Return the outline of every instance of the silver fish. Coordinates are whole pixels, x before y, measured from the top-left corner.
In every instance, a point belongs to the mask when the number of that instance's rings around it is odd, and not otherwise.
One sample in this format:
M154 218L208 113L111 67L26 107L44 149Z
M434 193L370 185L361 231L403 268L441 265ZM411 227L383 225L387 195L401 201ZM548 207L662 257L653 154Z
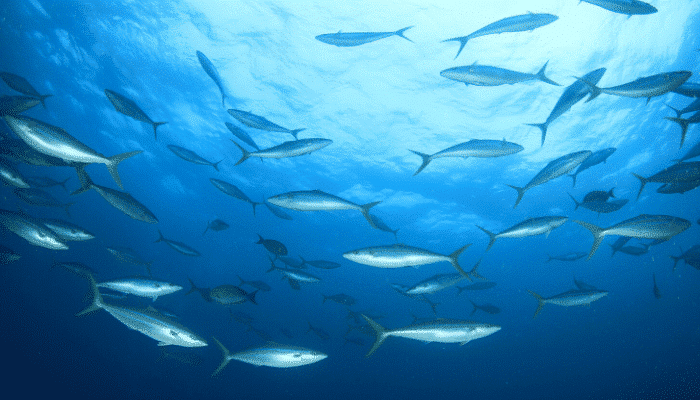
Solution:
M197 164L204 165L208 165L212 166L215 170L219 171L218 164L223 160L213 163L204 159L191 150L179 146L173 145L166 146L176 155L186 161Z
M104 92L116 110L117 111L136 120L152 125L154 133L155 140L157 140L157 127L168 122L155 122L148 117L142 109L132 100L111 90L105 89Z
M99 288L105 288L127 294L131 294L136 296L150 298L154 301L156 301L158 297L177 292L182 289L182 287L168 282L159 281L137 277L133 278L125 278L102 282L95 285Z
M257 150L260 150L258 146L248 134L243 130L228 122L225 122L227 128L231 131L233 135Z
M481 86L497 86L506 84L510 85L531 80L539 80L552 85L559 86L559 84L551 80L545 76L545 71L548 61L537 73L532 74L509 70L497 67L473 64L468 66L455 67L443 70L439 73L443 77L470 85Z
M411 40L404 36L404 32L413 26L410 26L399 30L391 32L349 32L345 33L341 32L317 35L315 39L325 43L341 47L352 47L357 46L393 36L398 36L412 42Z
M5 159L0 157L0 178L5 184L19 188L30 188L30 184L28 183L26 178L22 176L22 175L17 168Z
M657 9L649 4L638 0L579 0L585 2L586 2L616 13L628 15L628 17L632 15L644 15L656 13Z
M635 177L639 179L641 184L638 194L637 199L641 196L642 191L647 183L651 182L658 183L664 183L669 184L674 183L695 181L700 179L700 162L685 162L673 165L647 178L641 176L634 173L632 173Z
M28 204L36 206L63 208L70 217L69 208L75 203L63 203L59 201L46 191L38 188L15 188L13 191L17 196Z
M222 96L222 106L225 107L226 91L222 80L217 70L211 61L200 51L196 51L196 54L201 65L204 70L207 74L214 82L217 86Z
M429 294L434 293L454 285L467 278L460 273L452 273L450 274L437 274L426 279L416 284L412 287L406 290L405 293L410 295Z
M532 291L527 291L538 300L538 306L533 317L534 318L540 313L545 303L549 303L562 306L573 306L586 305L607 295L608 291L590 290L569 290L569 291L547 298L543 297Z
M173 249L182 254L188 256L201 256L201 253L189 246L181 242L176 241L165 238L162 234L158 229L159 237L154 243L161 242L161 241L165 243Z
M24 78L15 74L7 72L0 72L0 77L8 86L14 90L27 96L33 97L38 99L46 109L45 103L45 99L53 95L43 95L39 94L35 88Z
M351 251L344 253L343 257L351 261L361 264L381 268L396 268L412 266L413 267L445 261L449 262L459 273L471 280L468 273L461 268L458 259L462 252L468 248L471 244L467 244L449 255L443 255L426 250L402 244L393 244L395 245L370 247Z
M309 273L297 269L283 268L277 267L274 262L270 257L271 264L271 268L266 271L267 272L278 271L282 274L284 278L288 279L291 285L292 280L297 283L314 283L322 281L321 279Z
M244 125L253 128L266 131L290 133L296 139L299 132L305 130L305 128L290 130L271 122L265 118L245 111L234 109L229 109L228 111L230 115Z
M521 145L503 140L502 141L494 140L483 140L473 139L467 142L464 142L430 155L411 150L410 151L422 158L422 164L419 168L413 175L414 176L421 172L433 159L444 157L460 157L464 158L473 157L488 158L505 156L517 153L524 149Z
M608 148L594 152L580 164L575 173L570 175L573 179L573 187L575 187L577 175L583 171L593 166L597 165L601 163L606 163L607 159L616 151L616 148Z
M645 97L649 101L651 97L663 95L675 89L689 79L692 74L690 71L673 71L675 72L663 73L641 78L634 81L614 87L605 88L601 88L580 78L576 78L587 85L591 93L586 102L590 101L602 93L626 97L636 98Z
M360 211L373 228L375 226L369 214L369 210L380 203L381 201L374 202L363 205L359 205L334 195L323 192L319 190L312 190L310 191L294 191L274 196L267 199L267 202L277 206L299 211L320 211L343 210L356 210Z
M65 161L65 160L42 153L31 147L22 139L6 139L2 141L3 145L0 148L0 155L14 162L38 166L73 166L78 165L78 163Z
M242 156L235 165L239 165L246 160L251 157L268 158L272 158L276 159L294 157L304 155L321 149L331 144L333 140L320 138L311 138L285 142L279 145L266 149L253 152L249 152L234 141L230 140L242 151Z
M495 287L497 284L494 282L475 282L477 283L470 284L462 287L458 286L456 287L458 290L458 296L462 291L467 290L486 290Z
M210 182L216 187L224 193L228 195L236 198L243 201L248 202L252 205L253 209L253 213L255 216L255 207L261 203L253 202L249 197L233 184L214 178L210 178Z
M519 238L544 234L548 237L552 230L564 224L568 219L568 217L560 216L546 216L527 219L497 234L495 234L477 225L477 227L489 236L490 240L488 245L486 251L490 249L497 239L502 237L511 238Z
M60 239L64 241L84 241L96 238L93 234L81 227L67 221L56 219L42 219L39 221L45 226L57 234Z
M250 349L232 354L215 338L213 338L223 352L223 360L219 367L215 370L212 376L216 375L228 364L230 360L235 360L258 366L265 366L279 368L286 368L297 367L318 362L328 357L327 355L321 352L300 347L283 345L272 342L270 342L264 346Z

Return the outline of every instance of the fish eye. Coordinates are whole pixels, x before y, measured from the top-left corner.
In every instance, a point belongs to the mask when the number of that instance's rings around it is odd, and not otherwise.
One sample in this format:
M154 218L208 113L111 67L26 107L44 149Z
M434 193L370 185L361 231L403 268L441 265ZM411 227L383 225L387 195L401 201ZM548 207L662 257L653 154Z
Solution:
M301 358L301 354L300 353L296 353L292 356L295 358Z

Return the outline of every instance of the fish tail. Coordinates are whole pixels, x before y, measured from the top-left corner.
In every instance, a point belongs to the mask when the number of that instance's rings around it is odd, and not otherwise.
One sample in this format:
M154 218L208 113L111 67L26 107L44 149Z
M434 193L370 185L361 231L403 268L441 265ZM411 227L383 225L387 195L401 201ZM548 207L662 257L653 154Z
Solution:
M473 311L469 314L472 315L476 312L478 308L477 306L473 301L469 300L470 302L473 306Z
M572 200L574 201L575 205L575 210L579 209L577 208L582 204L578 202L571 194L567 193Z
M75 167L81 186L80 188L70 194L73 195L80 194L86 191L91 189L93 187L93 183L91 179L85 170L85 164L81 164Z
M92 298L93 303L75 315L76 316L80 316L88 314L98 310L104 307L103 300L96 283L94 277L90 274L85 275L89 281L91 286L91 290Z
M486 280L486 278L485 278L479 274L478 274L477 270L481 263L482 259L479 259L472 269L468 274L473 277L476 278L484 280Z
M518 192L518 196L516 200L515 204L513 208L515 209L519 203L522 199L526 190L525 188L522 188L511 185L506 185L514 189Z
M411 150L408 150L421 157L422 157L422 164L418 169L413 175L414 176L415 176L423 170L432 160L431 155L426 154Z
M264 203L262 203L253 202L251 201L252 206L253 210L253 215L256 216L256 206Z
M70 180L70 177L69 177L64 180L59 182L59 185L63 187L66 192L67 192L67 190L66 186L65 186L68 180Z
M573 180L572 187L573 188L575 188L577 175L579 173L575 173L568 176L571 176Z
M227 97L223 92L222 94L222 105L225 109L226 108L225 104L225 100Z
M545 71L548 64L548 60L543 66L537 73L536 75L537 79L546 83L557 86L561 86L561 85L553 81L547 77L545 75Z
M459 41L460 43L460 47L454 59L456 59L460 54L469 39L468 37L457 37L455 38L443 40L443 42L452 41Z
M260 235L258 233L259 239L259 241L255 243L258 244L263 244L264 242L264 238Z
M482 227L477 225L477 227L489 236L489 240L490 240L486 250L487 251L490 249L495 242L497 238L495 234L487 230Z
M152 123L153 127L154 135L156 142L157 140L157 132L156 130L158 126L168 123L166 122L154 122Z
M39 96L39 99L44 109L46 108L45 101L46 98L54 96L51 94L47 94L49 95L43 95Z
M673 271L675 272L677 265L678 261L682 260L683 259L683 255L684 253L681 247L679 245L680 252L681 250L681 255L677 257L673 256L669 256L670 258L674 260Z
M614 189L616 188L611 188L609 192L608 193L610 197L615 198L617 197L614 194Z
M461 274L466 277L471 281L471 279L468 273L462 269L462 268L459 264L459 260L458 262L459 257L464 250L465 250L472 245L471 244L467 244L449 255L450 262L457 271Z
M301 256L298 257L302 260L302 262L299 266L300 270L301 269L303 265L307 264L306 260Z
M594 255L601 243L605 235L603 233L603 229L595 225L586 222L575 220L575 222L587 229L593 234L594 238L594 242L587 258L588 261Z
M291 134L294 136L295 140L298 140L298 136L297 138L298 133L305 130L307 128L299 128L301 129L296 129L289 132Z
M151 268L152 262L150 262L145 265L145 266L147 270L149 277L152 277L152 272Z
M393 231L392 232L395 237L395 239L398 243L398 238L397 234L399 230L400 229L397 229Z
M541 140L541 147L544 144L547 132L548 127L548 123L546 121L545 123L537 124L536 123L532 124L527 124L525 125L536 127L540 129L542 133Z
M369 213L369 210L373 207L381 203L381 201L378 201L370 203L359 206L361 207L361 211L363 215L369 223L371 227L375 229L379 229L372 220L372 219Z
M71 215L69 211L69 207L76 203L72 202L70 203L64 204L63 207L65 211L69 218Z
M270 259L271 264L271 268L265 272L268 273L273 271L278 268L275 266L274 261L268 254L268 258Z
M536 298L538 302L538 306L533 317L533 319L540 313L545 303L543 297L532 291L527 290L529 291L527 292Z
M635 177L639 179L641 184L637 197L637 201L638 200L641 194L644 187L648 181L647 179L641 176L634 173L632 173Z
M240 281L239 285L243 285L247 283L242 277L239 276L241 275L237 275L237 277L238 277Z
M394 34L407 40L413 43L413 41L408 38L405 35L404 37L404 32L409 29L413 27L414 26L410 26L396 31Z
M579 77L573 77L578 81L584 84L588 89L590 93L590 95L586 102L589 102L601 94L601 91L599 87L598 87L594 84L583 79Z
M255 295L257 294L259 290L256 290L252 292L247 294L246 295L247 300L256 305L258 304L255 299Z
M163 236L161 231L158 228L159 238L153 243L157 243L161 241L165 240L164 236Z
M237 161L235 165L239 165L250 157L251 153L246 150L236 142L231 139L230 140L241 150L242 154L241 158Z
M119 187L123 190L124 188L121 182L118 171L118 167L119 163L126 159L141 153L143 152L140 150L119 154L113 156L108 158L106 165L112 177Z
M679 110L667 104L666 105L670 108L677 114L677 118L681 118L682 114L683 113Z
M681 138L680 147L682 147L685 139L688 128L689 123L687 119L679 118L667 117L663 118L679 124L682 130L681 134Z
M212 164L212 167L214 167L216 171L219 171L219 169L218 165L223 161L223 159L218 162Z
M189 278L188 279L191 285L191 289L184 295L188 295L194 292L196 292L200 290L200 289L196 287L196 286L192 280L193 279Z
M375 351L379 348L379 347L386 339L391 334L385 328L368 317L361 313L362 316L374 330L376 334L376 339L372 347L369 352L364 357L369 357Z
M551 255L547 254L548 258L549 259L544 262L549 262L553 260L554 259Z
M214 337L211 338L215 341L222 351L223 355L223 359L221 363L217 369L212 373L212 377L217 375L229 362L231 360L230 355L230 353L226 347L218 340Z

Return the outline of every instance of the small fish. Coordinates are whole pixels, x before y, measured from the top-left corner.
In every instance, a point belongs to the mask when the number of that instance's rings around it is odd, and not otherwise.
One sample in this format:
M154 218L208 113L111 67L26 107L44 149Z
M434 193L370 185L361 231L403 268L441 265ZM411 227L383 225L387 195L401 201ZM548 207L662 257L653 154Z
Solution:
M458 283L467 278L460 273L452 273L450 274L436 274L416 284L412 287L406 290L405 293L410 295L429 294L442 290Z
M279 207L274 205L272 205L266 201L264 203L265 205L272 214L281 219L286 220L292 220L293 218Z
M548 259L544 262L549 262L553 260L564 261L570 262L575 261L587 256L587 253L583 252L569 252L571 253L561 254L563 255L554 256L548 255Z
M337 268L341 266L340 264L335 262L323 260L314 260L308 261L303 258L304 257L299 256L302 261L302 265L308 264L316 268L325 269L333 269Z
M35 246L43 247L54 250L67 250L68 246L60 239L58 235L35 219L21 213L0 209L0 225L2 225L7 229L26 240L31 244Z
M298 290L300 289L299 283L313 283L320 282L321 279L311 274L298 269L278 268L274 263L273 259L270 257L271 264L271 268L265 272L279 271L282 274L284 278L288 280L293 289Z
M62 208L65 210L66 214L70 216L69 207L76 203L61 203L48 192L38 188L20 188L18 187L13 190L16 195L26 203L34 206L49 207Z
M574 201L575 205L575 211L580 206L582 207L598 213L608 213L612 212L617 211L621 208L628 203L628 199L622 199L608 202L604 201L584 201L580 203L569 193L570 198Z
M323 303L327 302L326 301L326 300L330 300L339 304L350 306L354 305L356 303L356 299L348 295L344 294L339 294L327 296L322 294L323 298Z
M7 247L0 244L0 264L4 265L9 264L20 259L21 255L13 250Z
M260 235L258 233L259 239L255 244L262 244L266 250L275 255L276 258L287 255L288 253L286 246L280 242L272 239L265 239Z
M67 192L66 184L70 177L62 181L57 181L49 177L43 176L41 177L27 177L27 182L31 185L35 187L47 188L57 186L61 186Z
M576 287L580 290L585 291L596 291L599 290L595 287L591 285L578 280L574 277L574 283Z
M695 181L700 179L700 162L682 162L684 163L675 164L647 178L641 176L634 173L631 174L639 179L641 184L637 197L638 200L645 185L650 182L659 183L673 183Z
M249 197L233 184L220 180L214 178L210 178L210 182L216 187L224 193L228 195L251 204L253 208L253 213L255 216L255 207L258 205L263 204L252 201Z
M205 288L200 288L195 285L191 278L188 278L189 281L191 286L190 290L184 295L188 295L194 292L198 292L205 301L209 302L213 302L213 300L210 294L211 289Z
M320 328L312 326L310 322L308 322L309 328L306 333L311 332L312 332L317 335L320 339L325 340L329 340L331 337L326 331Z
M222 80L217 70L211 61L200 51L196 51L196 54L201 65L204 70L207 74L214 82L217 86L222 96L222 106L225 107L226 91Z
M241 150L242 155L235 165L239 165L250 157L269 158L277 159L294 157L308 154L321 149L331 144L333 140L320 138L313 138L309 139L304 139L285 142L279 145L270 148L252 152L246 150L233 140L230 140Z
M109 281L101 282L96 285L99 288L105 288L127 294L131 294L136 296L150 298L154 301L156 301L158 297L177 292L183 288L181 286L166 282L137 277L135 278L126 278L113 280Z
M53 95L43 95L39 94L35 88L24 78L15 74L7 72L0 72L0 77L9 87L18 92L30 97L37 98L42 104L45 109L45 99Z
M34 97L18 96L2 96L0 99L0 116L7 115L16 115L20 114L25 111L34 107L42 101Z
M218 164L223 160L213 163L204 159L198 155L194 152L185 148L173 145L166 146L176 155L186 161L197 164L204 165L209 165L213 167L217 171L219 171Z
M489 236L490 240L488 245L486 251L490 249L497 239L501 237L510 238L519 238L544 234L548 237L552 230L564 224L568 219L568 217L558 216L546 216L527 219L497 234L495 234L479 226L476 226Z
M247 281L242 278L238 276L240 283L241 286L246 284L255 288L262 291L271 291L271 287L269 285L262 281L257 280L253 281Z
M239 323L246 325L250 325L251 324L255 321L254 317L249 314L245 313L246 312L238 311L234 312L230 307L229 309L230 315L232 319Z
M257 150L260 150L258 146L248 134L243 130L228 122L225 122L227 127L232 133L236 137L249 145Z
M694 124L700 122L700 111L696 112L688 118L684 119L679 117L673 118L675 117L665 117L663 118L679 124L682 130L680 144L679 148L682 148L686 135L688 128L690 124Z
M31 187L28 179L23 176L16 167L9 162L5 158L0 158L0 180L6 184L18 188L27 189ZM5 143L5 140L1 141Z
M548 62L537 72L533 74L520 72L491 66L473 64L468 66L463 66L446 69L440 72L440 76L463 83L466 85L485 86L498 86L506 84L511 85L518 83L534 80L538 80L556 86L562 86L547 77L545 72Z
M470 302L473 306L473 310L470 315L472 315L478 310L484 311L485 312L489 314L497 314L501 312L500 308L497 307L489 303L484 304L482 305L478 305L472 301L470 300L469 299Z
M576 78L587 85L590 91L590 95L586 102L590 101L602 93L619 96L635 98L647 98L647 103L653 97L662 95L675 89L689 79L692 74L690 71L673 71L675 72L663 73L641 78L634 81L614 87L605 88L601 88L580 78Z
M578 168L575 173L570 175L573 180L573 187L575 187L577 175L583 171L593 166L597 165L601 163L606 163L607 159L616 151L616 148L608 148L594 152L580 164Z
M294 268L307 268L303 266L304 262L294 257L286 256L279 256L278 259L283 262L283 263L289 267Z
M155 122L148 117L143 110L141 110L137 104L132 100L111 90L105 89L104 92L107 97L117 111L136 120L152 125L154 133L155 140L157 140L157 127L168 122Z
M219 219L214 219L216 220L209 221L205 230L202 235L206 234L206 232L210 229L217 232L222 231L229 228L229 224Z
M180 253L187 256L201 256L201 253L189 246L181 242L176 241L165 238L162 234L158 229L159 237L154 243L162 242L166 243L170 247Z
M290 130L271 122L264 117L253 114L245 111L234 109L229 109L228 111L230 115L244 125L253 128L266 131L290 133L296 139L299 132L305 130L305 128Z
M483 140L473 139L467 142L461 143L446 149L430 155L411 150L410 151L423 158L422 164L419 168L413 175L414 177L419 173L434 159L444 157L460 157L465 159L469 157L490 158L505 156L517 153L524 149L521 145L503 140L502 141L494 140Z
M626 243L632 239L632 237L621 236L610 246L612 249L611 259L613 257L615 253L625 246Z
M166 350L166 347L161 347L161 352L159 356L156 361L160 363L167 363L167 365L171 366L173 361L175 362L193 367L197 367L201 366L204 362L204 358L198 355L185 350L186 351L178 351L170 349Z
M43 219L38 220L45 226L57 234L60 239L64 241L84 241L96 238L93 234L81 227L70 222L58 219Z
M649 4L638 0L579 0L585 2L586 2L616 13L628 15L629 18L632 15L644 15L656 13L657 9Z
M538 306L533 317L534 318L540 313L545 303L549 303L562 306L573 306L586 305L607 295L608 291L590 290L569 290L569 291L547 298L543 297L532 291L527 291L538 300Z
M352 47L357 46L393 36L398 36L412 42L411 40L404 36L404 32L413 26L408 27L391 32L351 32L343 33L341 30L336 33L332 33L317 35L315 39L325 43L340 47Z
M79 262L60 262L54 261L51 267L52 268L56 267L60 267L65 269L70 272L82 277L93 276L97 274L93 269L83 263Z
M365 346L365 342L362 339L358 338L352 338L344 337L345 342L344 344L350 343L355 344L361 346Z
M496 282L477 282L462 287L458 286L456 287L458 291L457 295L461 294L464 290L486 290L492 288L496 286Z
M622 253L629 254L627 255L639 256L648 253L650 245L646 244L641 247L633 246L624 246L616 250Z
M363 205L359 205L334 195L323 192L319 190L312 190L310 191L297 191L285 193L268 198L267 201L272 204L281 207L299 211L320 211L343 210L359 210L373 228L374 224L368 210L382 202L380 201L374 202Z
M297 367L318 362L328 357L327 355L321 352L300 347L283 345L271 342L262 347L254 348L232 354L215 338L213 338L223 352L223 360L217 369L213 372L212 376L217 375L231 360L235 360L258 366L263 366L279 368L286 368Z
M393 230L382 220L378 217L374 215L370 214L370 217L373 223L373 227L379 230L386 232L392 233L395 237L396 240L398 240L397 235L398 229L394 230Z
M255 298L255 296L258 290L251 292L247 292L239 287L234 285L221 285L208 290L208 297L213 301L225 306L244 303L246 301L251 303L257 305Z
M119 261L132 264L146 267L148 271L149 277L151 274L151 268L152 262L146 261L134 250L129 248L123 247L107 247L107 250Z
M686 253L680 248L681 253L678 257L674 256L668 256L674 260L673 271L675 271L678 261L683 260L687 264L699 270L700 270L700 245L693 245Z
M583 202L592 202L594 201L607 202L609 198L615 198L614 191L614 187L608 191L592 191L586 194L583 199Z

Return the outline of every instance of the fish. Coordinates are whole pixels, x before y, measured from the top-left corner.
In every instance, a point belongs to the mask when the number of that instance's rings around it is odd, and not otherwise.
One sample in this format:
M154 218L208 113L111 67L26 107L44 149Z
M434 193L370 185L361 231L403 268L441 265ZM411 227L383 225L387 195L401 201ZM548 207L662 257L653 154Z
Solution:
M462 287L458 286L456 287L458 290L458 295L462 293L465 290L486 290L492 288L496 286L496 282L477 282Z
M632 237L620 236L610 247L612 248L612 252L611 257L612 258L616 252L620 250L628 241L632 239Z
M258 290L251 292L247 292L239 287L234 285L221 285L208 290L208 297L213 301L226 306L243 303L247 301L257 305L255 298L255 296Z
M361 346L365 346L365 342L362 339L358 338L352 338L344 337L345 342L344 344L350 343L355 344Z
M281 327L279 330L283 335L290 339L294 338L294 336L288 329Z
M601 228L586 222L575 220L575 222L589 230L594 237L594 242L587 258L588 261L597 250L604 237L608 235L616 235L639 238L667 240L674 236L683 232L691 226L690 221L682 218L664 215L654 215L642 214L638 216L621 222L606 228Z
M617 211L627 204L629 200L627 199L621 199L607 202L605 201L584 201L579 203L571 194L569 194L570 198L574 201L575 205L575 211L580 206L582 207L598 213L608 213L612 212Z
M72 241L83 241L90 240L95 238L94 234L79 226L70 222L58 219L53 219L43 218L38 220L45 226L54 232L63 242Z
M222 98L222 106L225 107L225 100L227 97L225 87L221 78L217 70L213 64L201 51L197 50L196 54L200 63L202 67L206 73L214 82L217 86L221 94Z
M444 40L441 42L456 41L460 42L460 47L455 58L457 58L465 46L468 40L483 36L511 32L518 32L531 31L537 28L550 24L558 19L556 15L542 13L540 14L527 13L527 14L508 17L487 25L468 35Z
M230 140L241 150L242 155L235 165L239 165L250 157L269 158L277 159L294 157L308 154L321 149L333 143L331 139L315 138L311 138L284 142L285 143L266 149L253 152L249 152L233 140Z
M251 324L255 321L254 317L249 314L245 313L246 312L238 311L234 312L231 308L229 308L230 316L232 320L234 320L239 323L246 325L250 325Z
M157 141L157 127L167 123L168 122L155 122L149 118L141 108L132 100L109 89L105 89L104 92L107 97L117 111L136 120L152 125L155 139Z
M458 283L467 278L460 273L452 273L450 274L436 274L416 284L412 287L406 290L405 293L410 295L427 294L434 293Z
M653 292L656 299L660 299L662 296L656 282L655 275L654 273L653 275Z
M283 276L283 277L289 281L291 287L296 290L300 289L299 283L313 283L320 282L321 279L309 273L302 271L298 269L280 268L275 265L273 260L270 257L271 264L271 268L266 271L268 273L274 271L279 271Z
M566 88L564 92L560 97L544 123L538 124L525 124L527 125L537 127L542 131L541 146L543 146L547 132L548 126L556 119L565 113L574 105L587 96L590 92L587 86L578 80ZM600 80L606 71L606 68L601 68L584 75L581 79L596 85Z
M306 333L311 332L312 332L317 335L317 336L323 340L329 340L331 336L325 331L323 329L316 327L312 326L310 322L307 321L309 326L309 328Z
M692 82L685 82L671 92L680 94L687 97L693 97L697 98L700 97L700 84Z
M255 244L262 244L266 250L275 255L276 259L280 256L284 256L288 254L288 251L285 245L278 241L271 239L264 239L262 236L258 234L259 238L258 242Z
M408 286L404 286L399 284L391 284L391 287L397 292L402 295L410 298L415 300L423 302L429 305L436 315L436 307L439 303L432 302L424 295L414 295L406 293L410 288Z
M272 336L265 331L254 327L252 325L248 325L247 330L247 331L255 333L257 335L264 340L268 341L268 342L273 340Z
M26 189L31 187L27 180L16 167L9 162L5 158L0 158L0 180L9 186L13 186L17 188L21 188Z
M449 255L443 255L419 248L410 246L403 244L393 244L395 245L370 247L355 250L344 253L343 257L349 260L361 264L381 268L390 268L413 267L445 261L450 262L456 270L471 281L471 278L467 272L463 270L459 263L458 259L462 252L468 248L472 244L467 244Z
M470 157L489 158L505 156L517 153L524 149L521 145L503 140L485 140L473 139L469 141L461 143L430 155L412 150L408 150L422 158L422 164L413 175L414 177L419 173L434 159L444 157L459 157L466 158Z
M330 300L339 304L350 306L354 305L356 303L356 299L348 295L344 294L339 294L327 296L322 294L323 298L323 303L327 302L326 301L326 300Z
M650 4L637 0L579 0L587 3L592 4L605 9L616 13L628 15L629 18L632 15L644 15L656 13L658 10Z
M372 347L365 357L372 355L387 338L391 336L402 337L425 342L456 343L463 345L473 340L488 336L500 330L500 326L491 324L447 319L439 319L407 326L402 328L391 330L387 330L383 327L368 317L363 314L363 317L375 331L376 335L376 340Z
M22 188L16 187L13 191L18 197L28 204L35 206L48 207L63 208L66 214L70 216L69 207L76 203L61 203L49 193L47 191L37 188Z
M158 341L158 346L162 346L173 345L185 347L200 347L207 346L207 342L193 332L181 325L169 319L153 308L141 309L111 305L104 302L97 286L97 284L92 276L88 276L92 290L93 303L80 312L75 315L80 316L103 309L129 328L136 330L147 336L152 338Z
M3 146L0 146L0 155L14 162L27 164L37 166L74 166L78 164L74 162L68 162L62 159L42 153L31 147L21 139L7 139L2 140Z
M359 205L334 195L323 192L319 190L312 190L310 191L294 191L281 194L268 198L267 202L277 206L299 211L320 211L343 210L359 210L372 227L375 227L369 212L371 208L382 202L378 201L362 205Z
M209 229L219 232L229 228L229 224L219 219L215 219L213 220L208 222L207 227L203 233L203 237Z
M182 286L166 282L137 277L125 278L102 282L95 284L99 288L104 288L127 294L131 294L136 296L150 298L155 302L161 296L174 293L182 289Z
M13 132L28 145L39 152L69 162L88 164L98 163L105 164L110 174L119 187L123 189L117 167L122 161L141 153L141 150L128 152L107 157L95 151L76 139L61 128L53 126L32 118L23 116L13 116L5 115L4 119Z
M688 191L692 190L700 186L700 178L694 181L676 182L669 183L663 185L657 189L657 193L670 194L678 193L683 194Z
M249 197L233 184L214 178L210 178L210 182L216 187L224 193L228 195L251 204L253 208L253 213L255 216L255 207L258 205L263 204L252 201Z
M544 262L549 262L553 260L564 261L569 261L567 262L575 261L587 256L587 253L583 252L572 252L564 254L555 256L548 255L548 259Z
M294 257L286 256L279 256L278 259L284 263L286 265L293 268L307 268L303 266L304 262Z
M296 139L299 132L305 130L305 128L290 130L274 123L261 116L256 115L245 111L234 109L229 109L228 112L232 117L244 125L253 128L266 131L290 133Z
M58 181L49 177L43 176L41 177L27 177L26 179L29 184L35 187L50 188L48 187L61 186L67 192L66 184L70 178L70 177L62 181Z
M595 85L580 78L576 78L588 86L590 95L586 102L588 102L592 100L602 93L624 97L639 98L647 98L647 104L652 97L665 94L675 89L689 79L692 74L690 71L675 71L673 72L663 73L640 78L634 81L614 87L602 88Z
M370 217L373 223L373 227L379 230L386 232L392 233L395 237L396 240L398 240L397 235L398 229L394 230L393 230L377 216L370 214Z
M188 278L188 279L191 286L190 290L184 295L188 295L194 292L198 292L204 300L208 302L212 302L214 301L210 295L210 289L206 288L200 288L195 285L191 278Z
M341 266L340 264L335 262L323 260L313 260L309 261L304 259L303 257L299 256L302 261L301 265L305 265L307 264L312 266L316 268L325 269L333 269L337 268Z
M158 229L159 237L154 243L163 242L176 251L184 255L189 256L202 256L199 252L193 248L181 242L176 241L165 238L162 234Z
M101 196L112 206L131 218L148 223L154 224L159 222L155 215L145 206L128 193L95 184L85 170L83 166L75 167L82 186L71 194L74 195L80 194L92 189Z
M513 208L516 208L526 191L536 186L540 185L565 174L575 168L588 158L593 152L586 150L567 154L550 162L523 188L510 185L506 185L516 190L518 194L515 204Z
M204 159L198 155L194 152L185 148L173 145L166 146L176 155L186 161L197 164L204 165L209 165L213 167L217 171L219 171L218 164L223 160L213 163Z
M636 178L640 180L641 185L637 197L638 200L641 195L642 191L647 183L651 182L658 183L673 183L694 181L700 179L700 162L682 162L684 163L675 164L647 178L641 176L637 174L632 173Z
M266 201L263 201L265 205L272 214L281 219L288 220L292 220L293 218L288 214L282 210L277 206L272 205Z
M616 148L607 148L592 153L588 158L581 163L575 173L570 175L573 180L573 187L575 187L577 175L583 171L593 166L597 165L601 163L606 163L607 159L616 151Z
M681 163L690 159L700 156L700 141L697 143L689 150L681 158L672 160L672 161L677 163Z
M314 38L324 43L333 45L339 47L352 47L361 45L393 36L398 36L412 42L410 39L404 36L404 32L413 27L411 26L394 31L388 32L345 32L339 31L336 33L330 33L318 35Z
M604 191L600 190L596 191L592 191L586 194L583 199L583 202L591 202L595 201L606 202L611 198L615 198L614 192L614 188L612 188L608 191Z
M681 254L678 256L668 256L674 260L673 271L675 271L677 266L678 261L683 260L687 264L699 270L700 270L700 245L693 245L686 253L680 247Z
M470 302L473 306L473 310L470 315L472 315L478 310L484 311L485 312L489 314L497 314L501 312L500 308L489 303L484 304L482 305L478 305L472 301L470 300L469 299Z
M681 135L681 139L679 149L683 146L688 128L690 124L694 124L700 122L700 111L696 112L688 118L684 119L679 117L665 117L663 118L676 123L678 123L682 130Z
M43 95L39 94L37 90L24 78L15 74L7 72L0 72L0 78L12 89L20 93L30 97L37 98L42 104L44 108L46 108L45 99L52 96L51 94L47 95Z
M255 288L262 291L271 291L271 287L269 285L262 281L257 280L253 281L247 281L242 278L238 275L237 275L240 281L240 285L246 285L246 284Z
M42 101L38 99L33 97L19 96L2 96L0 99L0 116L7 115L17 115L38 105Z
M641 247L635 246L624 246L620 248L615 250L617 253L617 251L630 255L639 256L648 253L650 245L646 244Z
M489 236L490 240L486 250L487 251L491 248L497 239L502 237L507 238L519 238L544 234L548 237L552 230L564 224L568 219L568 217L560 216L547 216L543 217L530 218L519 223L497 234L491 232L482 227L477 225L477 227Z
M1 244L0 245L0 264L4 265L12 263L20 259L21 255L13 250Z
M588 305L592 302L597 300L607 295L608 291L592 290L569 290L569 291L550 297L543 297L532 291L527 291L538 300L538 306L533 317L534 319L539 314L546 303L549 303L561 306L571 306Z
M88 275L93 276L99 273L81 262L61 262L55 261L50 268L60 267L65 269L70 272L82 277L87 277Z
M0 225L26 240L32 245L47 248L53 250L67 250L68 246L60 238L57 234L33 218L21 213L0 209Z
M697 111L700 111L700 99L696 98L694 98L696 99L687 106L680 110L673 107L667 104L667 106L673 110L678 115L675 115L679 118L684 114Z
M577 280L574 276L574 283L576 287L580 290L585 291L597 291L597 288L591 285L584 282Z
M254 348L231 354L214 336L214 341L218 344L223 353L223 360L219 366L212 374L212 376L217 376L231 360L235 360L250 364L257 366L263 366L279 368L285 368L298 367L318 362L328 357L327 355L321 352L300 347L277 344L273 342L269 342L265 345L260 347Z
M235 136L239 139L257 150L261 150L258 146L250 136L243 130L228 122L224 123L234 136Z
M134 250L129 248L123 247L107 247L108 252L114 256L119 261L132 264L146 267L148 271L149 277L151 274L151 269L152 261L146 261Z
M475 63L471 65L449 68L439 72L443 77L470 85L481 86L498 86L506 84L510 85L533 80L538 80L556 86L562 86L545 76L545 72L548 62L537 72L533 74L514 71L493 66L479 65Z

